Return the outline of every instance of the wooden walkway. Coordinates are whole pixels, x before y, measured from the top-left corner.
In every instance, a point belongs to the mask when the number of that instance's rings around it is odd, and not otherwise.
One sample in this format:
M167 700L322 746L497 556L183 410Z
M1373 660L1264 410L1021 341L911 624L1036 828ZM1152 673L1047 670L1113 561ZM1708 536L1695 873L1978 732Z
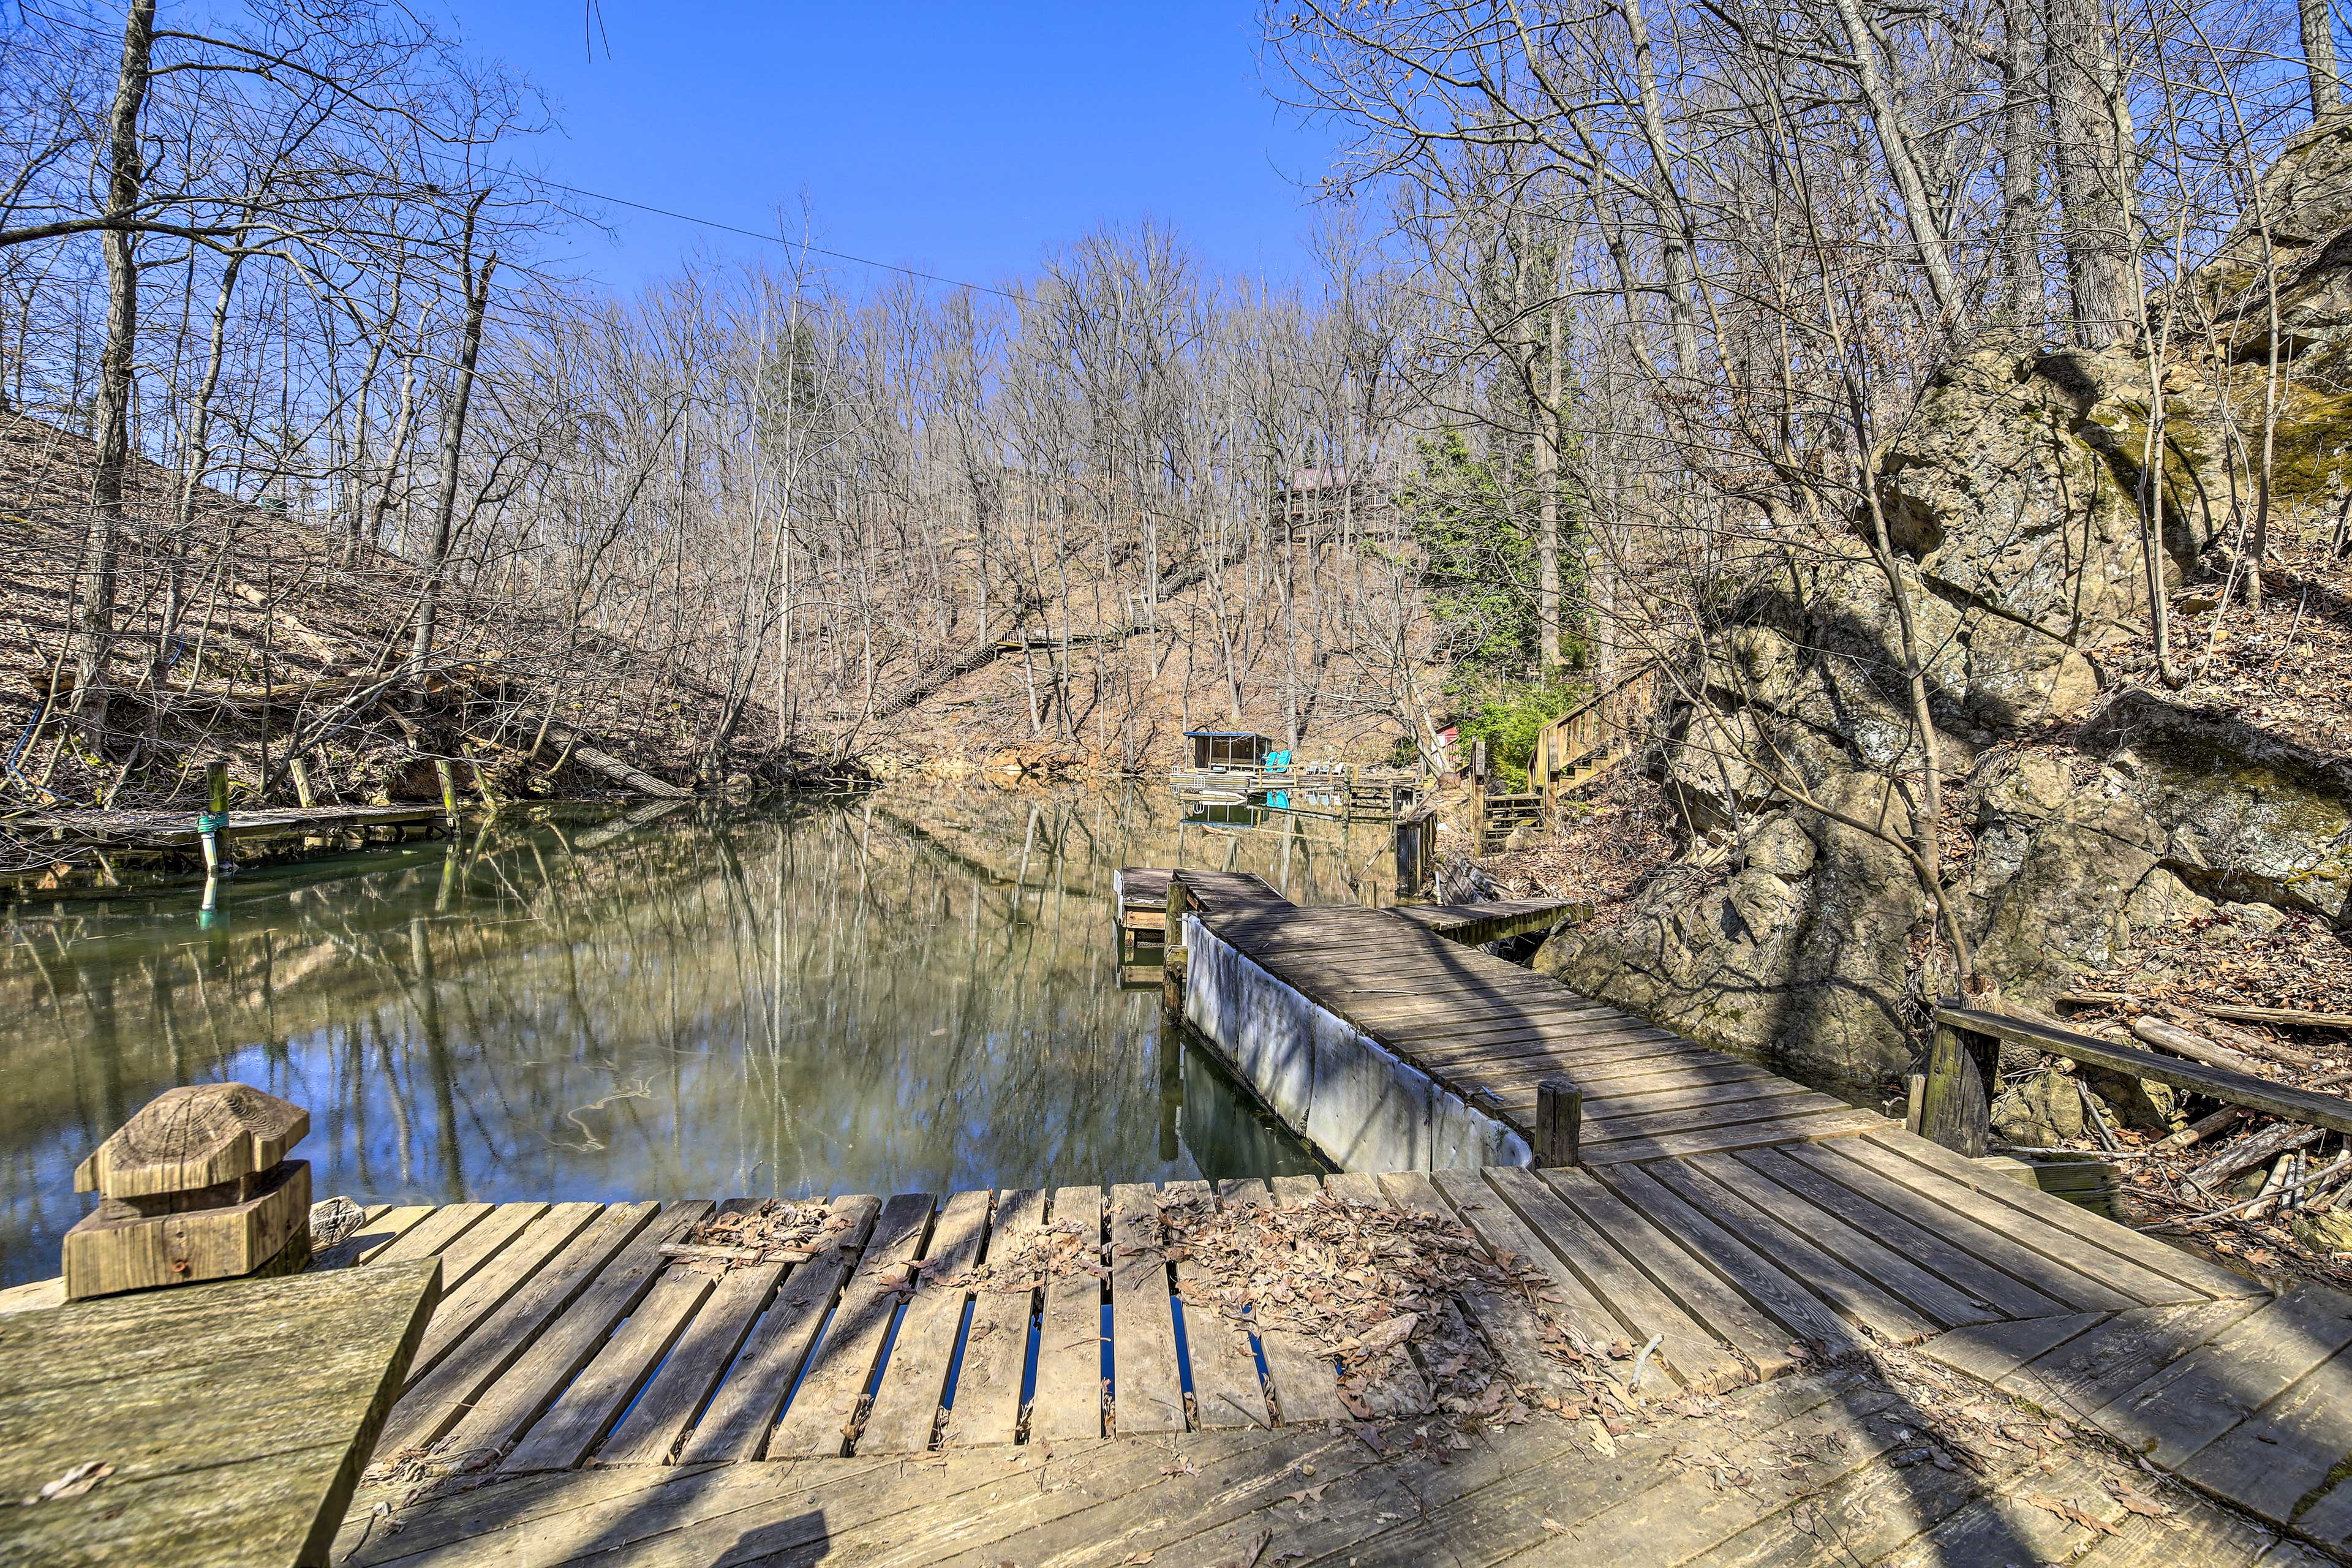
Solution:
M1572 993L1543 976L1448 939L1440 911L1257 905L1202 912L1210 931L1278 980L1349 1024L1379 1047L1479 1109L1531 1136L1539 1081L1565 1077L1584 1091L1582 1159L1592 1164L1738 1150L1849 1134L1885 1125L1883 1118Z
M2309 1287L2287 1297L1894 1129L1832 1140L1542 1172L1510 1168L1202 1184L835 1199L840 1245L812 1257L719 1271L663 1254L712 1204L468 1205L377 1211L352 1250L376 1263L439 1257L445 1293L376 1447L378 1462L428 1454L494 1485L404 1512L406 1526L345 1558L397 1485L362 1489L336 1561L529 1563L593 1558L639 1531L653 1563L740 1560L673 1553L695 1520L857 1480L862 1513L826 1507L821 1540L861 1520L884 1541L992 1552L974 1562L1063 1560L1017 1544L1041 1530L1080 1560L1115 1563L1265 1509L1265 1527L1321 1540L1342 1559L1394 1536L1364 1562L1425 1561L1433 1546L1395 1496L1350 1516L1295 1506L1303 1462L1351 1475L1433 1414L1417 1368L1351 1394L1315 1344L1203 1305L1239 1287L1164 1250L1160 1204L1414 1205L1460 1219L1491 1252L1529 1258L1549 1280L1553 1320L1591 1345L1655 1346L1648 1400L1729 1397L1801 1427L1806 1408L1862 1423L1822 1371L1900 1344L2027 1401L2016 1422L2063 1419L2109 1434L2195 1488L2337 1552L2352 1536L2352 1298ZM1710 1534L1669 1514L1651 1520L1665 1542L1552 1561L1679 1563L1780 1514L1783 1555L1703 1560L1800 1562L1783 1496L1711 1485L1701 1498ZM1478 1299L1473 1326L1507 1380L1538 1401L1561 1376L1524 1305ZM1216 1473L1215 1510L1119 1515L1137 1538L1110 1556L1088 1557L1065 1516L1128 1506L1168 1475ZM1104 1267L1002 1293L971 1271L1044 1232L1102 1252ZM1577 1502L1575 1492L1514 1489L1484 1449L1464 1460L1500 1490L1475 1512L1499 1549ZM935 1517L943 1498L1010 1481L1009 1465L1076 1459L1069 1497L1024 1474L1018 1509L979 1507L977 1540ZM1538 1417L1539 1432L1488 1435L1537 1473L1571 1449L1592 1458L1590 1429ZM1857 1519L1918 1479L1897 1456L1869 1479L1843 1471ZM1892 1425L1843 1458L1860 1465L1919 1436ZM1368 1415L1398 1424L1393 1440L1347 1435ZM2232 1523L2248 1550L2224 1562L2252 1563L2268 1538ZM1955 1518L1974 1493L1946 1486ZM1906 1561L2022 1561L1966 1554Z
M190 811L90 810L28 812L7 816L0 825L18 833L46 835L78 849L194 849L199 840L196 813ZM380 831L400 837L410 830L438 831L446 825L446 814L440 805L410 804L387 805L289 807L230 813L224 833L232 841L309 837L362 838Z

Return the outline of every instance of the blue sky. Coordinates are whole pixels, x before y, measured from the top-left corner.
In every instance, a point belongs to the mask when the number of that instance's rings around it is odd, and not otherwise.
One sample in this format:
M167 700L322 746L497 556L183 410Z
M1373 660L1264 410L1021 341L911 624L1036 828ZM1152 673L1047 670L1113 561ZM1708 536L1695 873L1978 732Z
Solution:
M1154 218L1176 227L1217 271L1299 276L1311 215L1299 187L1327 165L1330 136L1276 103L1261 80L1254 3L814 5L599 0L603 26L592 60L583 43L584 0L446 0L476 54L499 59L535 82L551 100L562 128L527 154L537 172L572 184L763 231L807 194L824 246L982 282L1032 270L1045 251L1100 222ZM577 241L573 267L624 290L669 269L686 254L749 255L758 243L610 206L617 246L591 234Z

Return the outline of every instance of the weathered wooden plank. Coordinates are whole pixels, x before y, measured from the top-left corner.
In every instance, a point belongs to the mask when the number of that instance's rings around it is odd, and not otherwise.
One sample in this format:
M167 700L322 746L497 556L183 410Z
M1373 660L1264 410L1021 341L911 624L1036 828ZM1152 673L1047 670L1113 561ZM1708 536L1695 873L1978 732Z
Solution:
M1864 1111L1846 1110L1769 1120L1720 1128L1586 1142L1584 1157L1587 1163L1677 1159L1788 1142L1835 1139L1867 1131L1880 1124L1882 1120Z
M2176 1468L2249 1415L2322 1365L2352 1341L2352 1297L2312 1285L2263 1306L2090 1415L2094 1424L2161 1468Z
M1654 1334L1660 1340L1656 1358L1687 1385L1712 1393L1751 1381L1749 1371L1734 1352L1689 1314L1531 1170L1499 1167L1483 1171L1489 1184L1508 1202L1544 1245L1559 1256L1630 1330L1637 1345Z
M1375 1416L1391 1417L1427 1413L1434 1405L1427 1383L1408 1354L1393 1358L1390 1371L1380 1382L1365 1387L1360 1396L1365 1410ZM1383 1209L1396 1206L1375 1176L1360 1173L1340 1173L1325 1176L1322 1184L1328 1194L1343 1202Z
M1275 1417L1286 1426L1348 1418L1350 1414L1338 1394L1338 1372L1332 1356L1311 1336L1257 1321L1253 1306L1253 1328L1264 1357ZM1274 1207L1276 1199L1265 1182L1251 1179L1219 1183L1219 1198L1228 1208L1242 1209ZM1284 1178L1295 1197L1299 1192L1298 1178ZM1307 1199L1312 1200L1313 1178L1303 1178L1308 1184Z
M602 1465L667 1464L792 1266L779 1262L732 1268L721 1275L650 1382L597 1451L597 1462Z
M1506 1291L1495 1291L1469 1279L1460 1291L1470 1320L1493 1353L1507 1382L1570 1395L1581 1393L1578 1380L1547 1350L1544 1324L1526 1300ZM1460 1224L1459 1218L1423 1172L1388 1173L1379 1178L1385 1190L1402 1206Z
M2189 1458L2180 1468L2181 1478L2242 1508L2282 1526L2293 1523L2296 1506L2336 1479L2352 1452L2352 1352L2340 1351L2234 1428Z
M439 1249L443 1271L443 1295L452 1294L551 1206L543 1203L510 1203L499 1205L453 1242Z
M492 1214L494 1205L485 1203L469 1203L443 1205L364 1259L370 1263L393 1263L415 1261L442 1253Z
M1843 1317L1885 1337L1906 1342L1929 1336L1939 1328L1934 1321L1853 1268L1802 1233L1780 1222L1744 1196L1717 1182L1686 1162L1658 1162L1647 1167L1650 1173L1688 1203L1748 1240L1814 1296L1832 1304Z
M2005 1207L2040 1221L2042 1227L2091 1244L2098 1252L2126 1259L2135 1279L2142 1270L2190 1288L2192 1293L2219 1298L2263 1294L2261 1285L2207 1259L2115 1223L2066 1201L1895 1128L1881 1128L1849 1152L1856 1159L1874 1160L1883 1151L1989 1196ZM2168 1291L2149 1300L2187 1300L2181 1291ZM2120 1288L2137 1290L2139 1287L2116 1281ZM2113 1267L2103 1260L2098 1265L2103 1273Z
M817 1335L864 1251L882 1205L871 1195L855 1195L835 1200L834 1209L852 1221L831 1250L794 1268L748 1336L698 1421L677 1447L680 1465L759 1458Z
M1685 1251L1675 1237L1661 1230L1589 1173L1570 1168L1539 1172L1540 1178L1596 1234L1609 1238L1679 1306L1717 1339L1729 1345L1764 1378L1779 1377L1800 1364L1790 1349L1788 1330Z
M1746 1151L1737 1157L1776 1183L1839 1217L1866 1236L1877 1238L1907 1258L1934 1270L1976 1301L2009 1318L2039 1318L2063 1314L2063 1304L1947 1241L1941 1234L1917 1226L1829 1178L1813 1166L1779 1149Z
M1661 1184L1645 1167L1619 1164L1591 1173L1599 1181L1781 1322L1797 1342L1815 1348L1830 1360L1851 1355L1866 1348L1866 1342L1827 1304L1742 1238Z
M2032 1227L2019 1225L2015 1213L1969 1189L1927 1180L1914 1184L1898 1181L1873 1164L1851 1158L1837 1143L1786 1151L1793 1158L2021 1280L2072 1310L2120 1310L2145 1304L2145 1300L2107 1282L2105 1279L2027 1244L2017 1233Z
M2278 1084L2262 1078L2100 1039L2048 1022L1972 1009L1941 1006L1936 1009L1937 1021L2142 1079L2147 1079L2295 1121L2352 1135L2352 1099Z
M1826 1095L1809 1093L1793 1096L1761 1098L1745 1093L1726 1093L1707 1097L1687 1105L1668 1110L1626 1112L1606 1099L1600 1104L1602 1114L1588 1121L1585 1135L1587 1142L1601 1148L1625 1139L1653 1140L1679 1132L1737 1129L1757 1121L1787 1125L1791 1118L1807 1115L1851 1113L1853 1109ZM1536 1102L1531 1094L1506 1100L1506 1107L1516 1113L1531 1115Z
M1922 1342L1917 1348L1924 1354L1988 1384L1995 1384L2028 1362L2087 1331L2106 1320L2100 1313L2070 1313L2050 1317L2019 1320L2000 1320L1951 1331Z
M474 1398L470 1407L441 1440L439 1448L446 1453L505 1455L602 1348L614 1325L636 1309L665 1266L658 1247L682 1235L711 1211L710 1203L698 1201L666 1204L649 1225L613 1256L519 1356Z
M1090 1272L1071 1272L1047 1281L1044 1288L1032 1413L1031 1438L1054 1440L1100 1436L1103 1432L1103 1355L1105 1285ZM1066 1186L1054 1192L1049 1225L1074 1229L1088 1249L1086 1261L1094 1262L1102 1238L1103 1200L1099 1188Z
M111 1563L219 1568L321 1563L430 1310L439 1268L430 1259L373 1270L226 1282L169 1292L169 1311L138 1297L69 1304L8 1319L5 1362L16 1386L0 1405L0 1496L21 1500L83 1462L104 1460L113 1470L85 1495L0 1510L0 1562L71 1568Z
M1017 1436L1031 1325L1038 1291L1034 1288L1025 1290L982 1289L975 1296L945 1440L949 1446L1013 1443ZM986 1244L986 1257L992 1261L1012 1254L1044 1224L1045 1194L1034 1189L1001 1193Z
M604 1212L604 1205L591 1202L553 1205L441 1302L412 1363L411 1381L415 1383L430 1373L487 1318L503 1305L561 1254Z
M782 1417L767 1439L766 1456L779 1458L844 1455L889 1331L909 1290L915 1260L929 1233L933 1199L926 1194L895 1194L884 1206L869 1242Z
M607 1208L471 1326L462 1341L449 1346L429 1371L412 1380L385 1422L379 1446L391 1454L431 1444L443 1435L474 1399L530 1347L540 1333L592 1281L598 1269L655 1218L658 1204L615 1205ZM506 1268L504 1258L469 1282L468 1290L483 1286ZM426 1349L436 1335L428 1330Z
M1162 1247L1156 1192L1148 1184L1122 1184L1110 1188L1108 1217L1112 1270L1113 1431L1120 1435L1183 1431L1187 1426L1176 1347L1169 1266Z
M1989 1379L2008 1393L2081 1419L2193 1349L2210 1341L2263 1304L2263 1299L2239 1299L2137 1309L2115 1314L2077 1337L2073 1335Z
M1605 1356L1609 1346L1629 1331L1580 1277L1536 1235L1507 1203L1469 1170L1444 1170L1431 1173L1432 1184L1491 1252L1516 1254L1548 1276L1559 1300L1552 1305L1552 1314L1580 1343L1577 1348L1589 1355Z
M1271 1424L1265 1394L1245 1324L1226 1316L1217 1301L1220 1286L1188 1255L1174 1264L1182 1305L1183 1326L1198 1425L1204 1429L1236 1426L1264 1426ZM1203 1182L1167 1183L1166 1197L1213 1207L1217 1201L1213 1190Z
M937 1424L970 1290L959 1282L968 1276L980 1253L993 1205L992 1194L983 1190L953 1194L940 1208L856 1445L859 1454L917 1453L928 1450Z
M2105 1534L2032 1500L2036 1496L2056 1500L2071 1500L2074 1506L2112 1526L2130 1516L2106 1490L2098 1473L2076 1456L2061 1452L2050 1471L2011 1490L1988 1492L1881 1560L1880 1568L1951 1568L1957 1564L2072 1563Z
M582 1462L614 1424L712 1289L714 1279L699 1270L674 1264L661 1271L646 1295L629 1312L626 1321L612 1331L579 1374L515 1445L500 1469L509 1472L569 1468Z
M1587 1125L1621 1121L1626 1118L1652 1115L1661 1112L1704 1109L1734 1093L1754 1102L1781 1101L1810 1097L1813 1092L1789 1080L1767 1078L1758 1082L1741 1080L1735 1090L1718 1085L1667 1087L1595 1098L1586 1118Z
M1689 1163L1861 1276L1872 1281L1943 1329L1989 1321L2000 1315L1995 1308L1960 1289L1883 1241L1866 1226L1851 1225L1771 1179L1765 1171L1726 1154L1696 1158Z

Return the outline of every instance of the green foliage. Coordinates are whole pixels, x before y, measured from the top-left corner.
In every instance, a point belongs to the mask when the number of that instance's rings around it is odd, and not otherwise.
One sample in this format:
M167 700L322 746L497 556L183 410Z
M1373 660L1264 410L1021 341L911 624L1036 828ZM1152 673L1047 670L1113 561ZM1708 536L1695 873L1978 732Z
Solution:
M1493 461L1473 454L1461 431L1449 427L1435 439L1418 443L1419 470L1398 497L1423 557L1420 581L1458 682L1475 683L1525 676L1534 666L1538 637L1533 542L1517 516Z
M1483 739L1486 743L1489 765L1506 793L1527 789L1528 771L1541 729L1590 696L1591 689L1588 683L1521 681L1495 686L1481 694L1457 726L1465 752L1471 742Z

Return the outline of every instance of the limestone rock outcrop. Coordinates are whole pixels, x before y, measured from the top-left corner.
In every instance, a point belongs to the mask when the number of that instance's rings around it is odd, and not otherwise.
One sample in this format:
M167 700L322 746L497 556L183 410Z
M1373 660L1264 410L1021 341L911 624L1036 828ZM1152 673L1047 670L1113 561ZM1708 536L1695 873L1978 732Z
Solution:
M2341 498L2352 481L2352 114L2298 141L2263 180L2273 252L2284 258L2278 334L2244 307L2263 237L2250 229L2183 284L2221 323L2221 355L2086 353L1988 340L1938 370L1909 420L1876 454L1876 493L1921 647L1948 794L1944 889L1987 973L2014 1000L2032 1005L2117 959L2140 933L2218 911L2239 921L2300 910L2352 931L2352 763L2113 679L2102 652L2148 629L2152 593L2168 593L2216 540L2244 482L2219 412L2277 356L2296 361L2279 429L2275 502ZM1899 825L1918 755L1885 571L1865 547L1866 512L1851 539L1756 556L1731 589L1729 627L1688 650L1687 696L1661 713L1643 766L1681 816L1688 847L1605 921L1551 939L1537 967L1694 1037L1848 1089L1893 1090L1924 1043L1933 906L1899 847L1789 802L1774 773L1842 814ZM2158 1115L2143 1085L2056 1079L2013 1093L2002 1114L2050 1135L2080 1129L2082 1083L2112 1118Z

